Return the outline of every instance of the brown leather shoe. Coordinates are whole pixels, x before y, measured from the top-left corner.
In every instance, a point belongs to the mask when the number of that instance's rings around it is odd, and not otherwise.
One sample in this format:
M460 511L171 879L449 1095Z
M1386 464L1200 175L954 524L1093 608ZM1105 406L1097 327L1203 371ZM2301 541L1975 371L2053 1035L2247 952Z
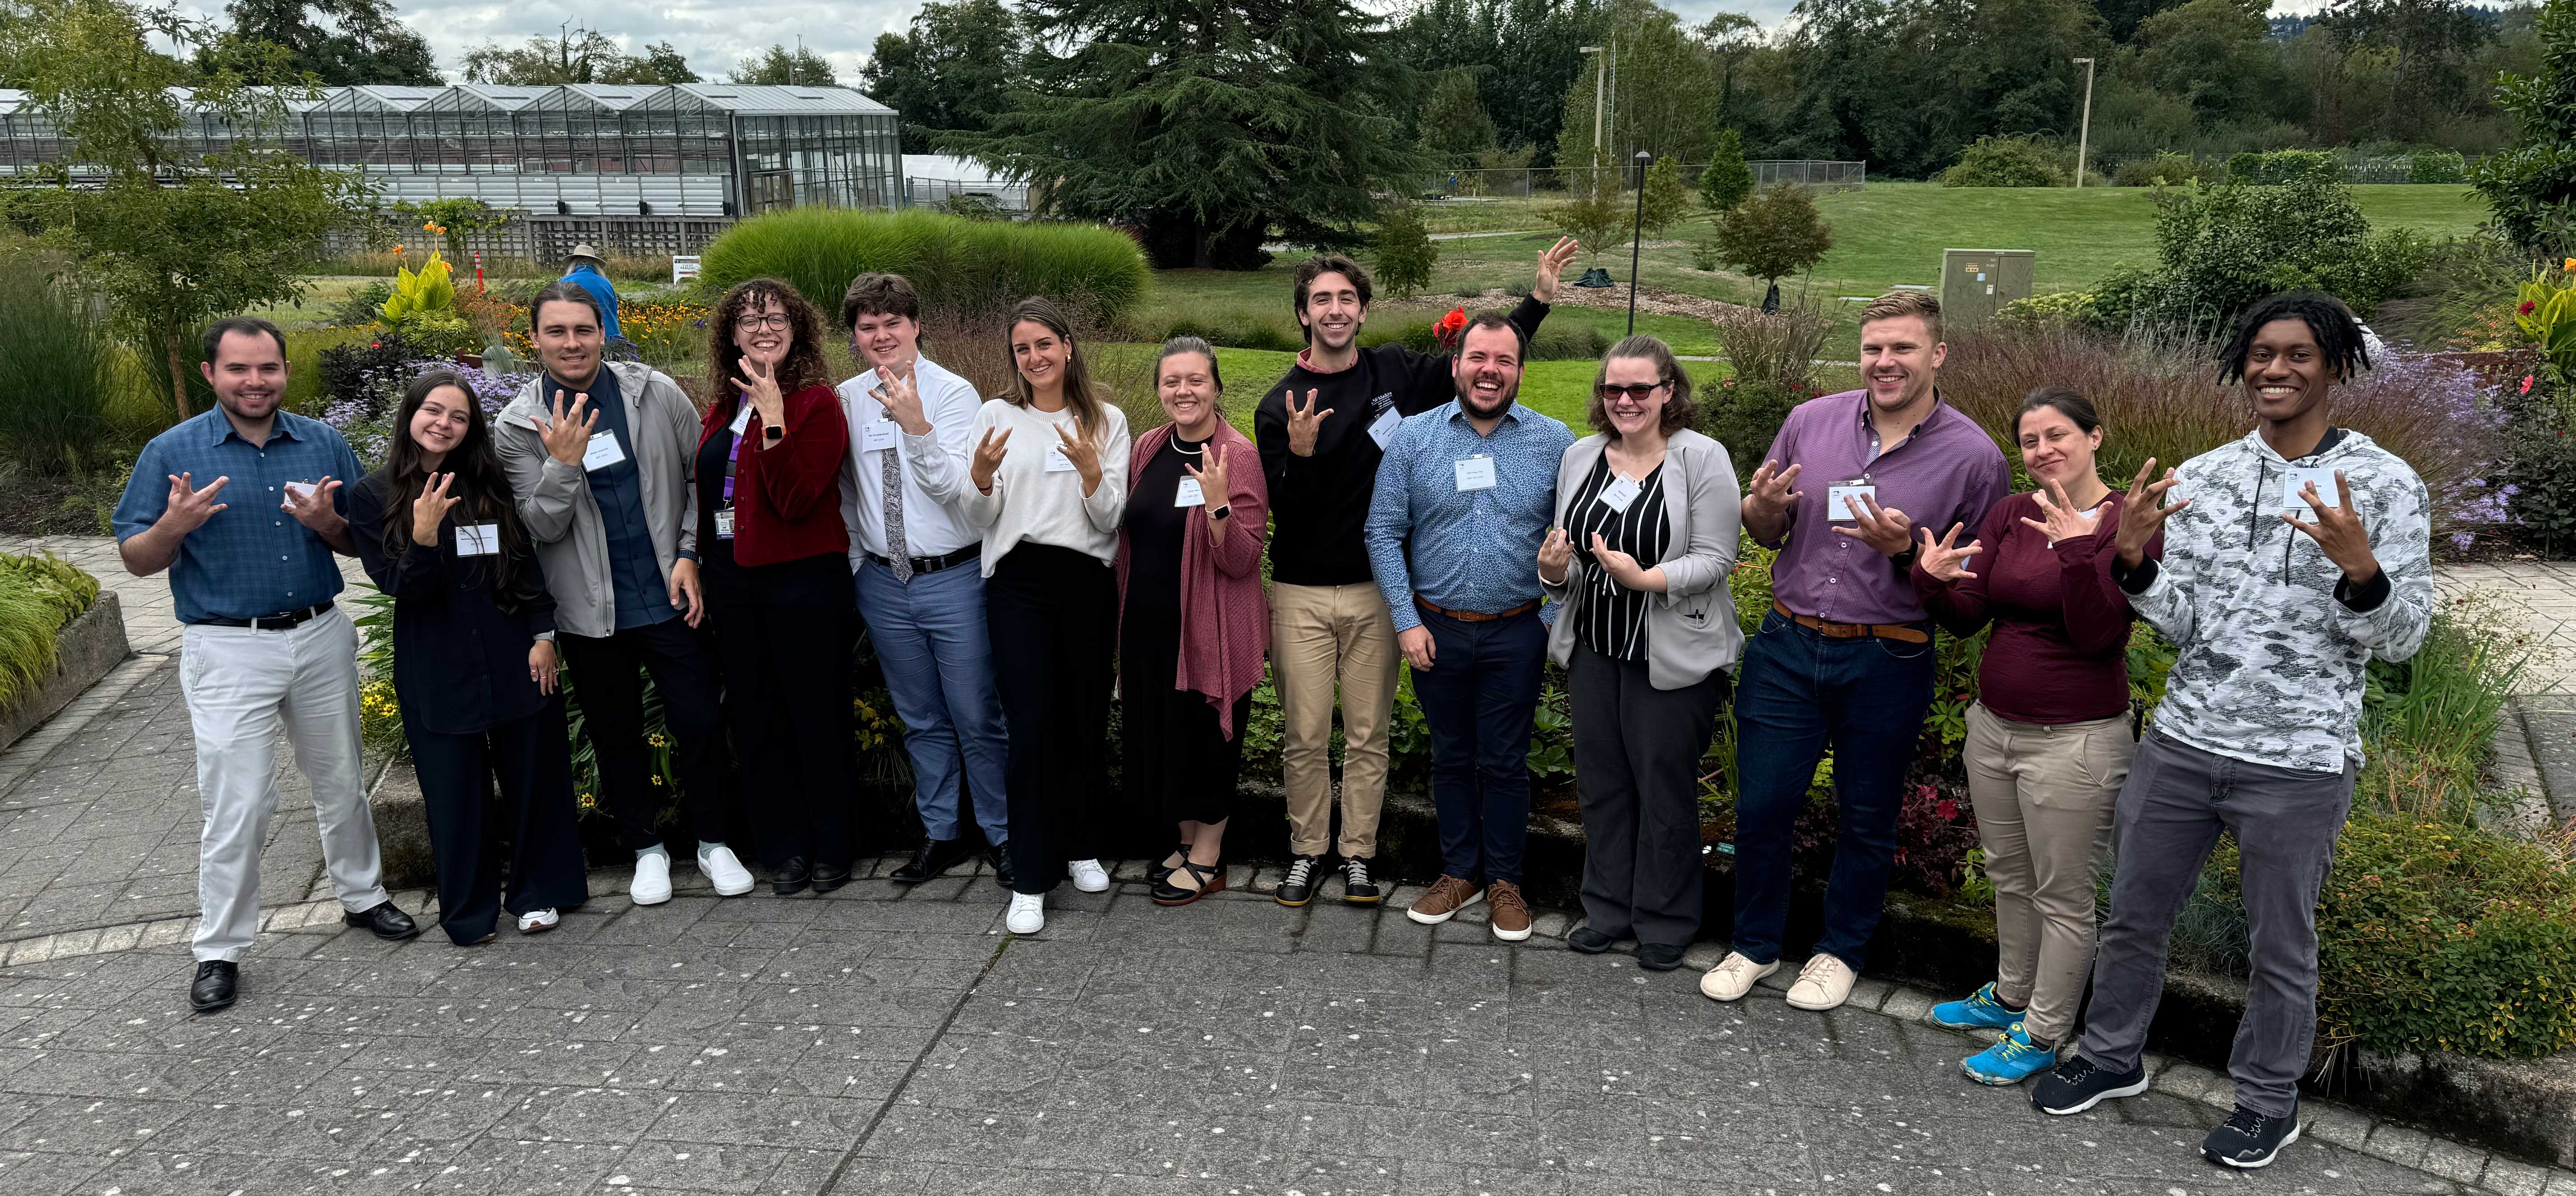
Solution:
M1484 899L1484 891L1472 881L1444 874L1406 911L1409 919L1422 924L1433 925L1445 922L1462 909ZM1528 926L1525 916L1522 925Z
M1532 932L1532 918L1523 896L1515 882L1495 881L1487 888L1486 895L1490 903L1490 926L1495 937L1506 942L1519 942L1528 939Z

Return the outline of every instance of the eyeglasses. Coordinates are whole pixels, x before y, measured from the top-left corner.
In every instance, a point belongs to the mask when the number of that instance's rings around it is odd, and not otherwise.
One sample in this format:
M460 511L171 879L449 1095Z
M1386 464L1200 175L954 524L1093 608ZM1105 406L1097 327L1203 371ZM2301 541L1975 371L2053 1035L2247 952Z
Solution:
M763 330L778 331L788 331L791 326L789 315L782 313L769 313L765 315L749 314L740 316L734 321L736 329L743 332L755 332Z
M1632 384L1628 385L1602 384L1596 388L1598 394L1605 402L1617 400L1623 396L1632 402L1643 403L1667 386L1667 382L1660 381L1652 384Z

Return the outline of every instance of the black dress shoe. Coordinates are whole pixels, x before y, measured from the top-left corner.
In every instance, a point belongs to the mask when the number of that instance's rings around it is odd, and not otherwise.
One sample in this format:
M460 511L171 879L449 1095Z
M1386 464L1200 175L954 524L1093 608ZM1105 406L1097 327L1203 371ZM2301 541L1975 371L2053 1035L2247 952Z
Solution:
M846 885L852 877L852 870L846 865L818 865L812 869L811 886L816 894L828 893Z
M211 960L200 963L189 991L190 1005L198 1013L211 1013L231 1006L237 997L238 965L230 961Z
M890 874L890 879L898 883L917 884L936 877L971 856L972 850L961 837L947 840L928 840L919 846L909 861Z
M1666 944L1641 944L1636 950L1636 957L1640 968L1652 971L1671 971L1681 966L1685 952L1684 947Z
M1601 954L1610 950L1615 941L1612 937L1589 926L1576 928L1568 937L1568 946L1574 951L1585 954Z
M790 857L772 871L771 882L774 894L780 896L788 896L801 892L807 888L812 878L812 869L803 857Z
M399 941L411 939L420 933L417 923L389 899L363 912L346 913L345 920L349 926L366 928L378 938L390 941Z
M985 852L986 859L992 868L998 885L1005 889L1013 889L1015 872L1007 848L988 848Z

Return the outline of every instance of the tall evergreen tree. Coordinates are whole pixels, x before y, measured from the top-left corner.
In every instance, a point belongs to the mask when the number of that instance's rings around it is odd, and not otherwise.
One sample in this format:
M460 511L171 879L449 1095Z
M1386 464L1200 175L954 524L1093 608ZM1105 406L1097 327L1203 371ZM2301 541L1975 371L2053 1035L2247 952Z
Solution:
M1416 0L1392 31L1392 51L1407 66L1425 76L1464 68L1477 79L1500 146L1536 148L1540 165L1547 165L1558 144L1565 88L1587 68L1579 47L1598 42L1603 0Z
M1495 147L1496 135L1494 123L1482 104L1474 75L1466 70L1446 71L1432 88L1420 111L1419 140L1425 152L1437 158L1442 167L1460 170L1472 166L1477 153Z
M1714 212L1723 212L1747 197L1753 191L1754 179L1743 152L1741 135L1732 127L1719 132L1709 165L1701 172L1700 189L1704 205Z

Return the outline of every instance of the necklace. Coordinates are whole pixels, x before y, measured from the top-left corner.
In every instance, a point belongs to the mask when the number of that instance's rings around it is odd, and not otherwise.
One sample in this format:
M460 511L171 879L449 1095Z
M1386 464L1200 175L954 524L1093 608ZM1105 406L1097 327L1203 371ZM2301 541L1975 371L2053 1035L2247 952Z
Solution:
M1188 442L1176 434L1172 442L1176 452L1193 457L1203 456L1206 442L1201 440L1196 447L1191 447Z

